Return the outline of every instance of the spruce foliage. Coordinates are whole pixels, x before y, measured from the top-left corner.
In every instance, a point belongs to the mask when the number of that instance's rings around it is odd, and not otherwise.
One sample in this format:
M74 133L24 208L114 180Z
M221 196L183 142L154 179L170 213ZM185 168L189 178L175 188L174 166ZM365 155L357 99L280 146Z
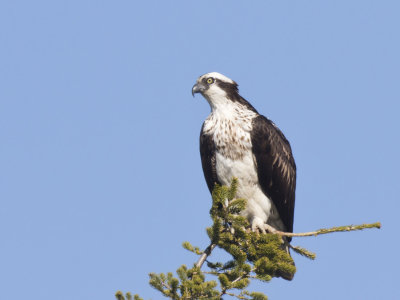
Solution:
M163 296L174 300L195 299L202 299L221 300L225 294L239 299L266 300L267 296L259 292L252 292L247 290L251 280L258 280L267 282L281 274L292 277L296 271L293 260L285 249L282 234L261 234L250 230L248 220L238 214L246 208L246 199L235 198L238 182L234 177L230 187L216 185L212 194L212 206L210 213L213 223L211 227L207 228L207 233L210 239L210 245L205 251L201 251L199 247L192 246L189 242L184 242L182 246L200 257L199 261L190 268L184 264L176 270L176 276L172 273L150 273L150 286L161 292ZM322 229L311 234L316 235L339 231L359 230L367 228L381 228L379 223L354 226L344 226L331 229ZM213 262L206 260L216 246L224 250L232 257L227 262ZM144 300L137 295L133 296L129 293L124 294L119 291L115 295L118 300ZM290 246L295 252L311 259L315 259L315 254L303 248ZM201 271L202 262L207 262L208 271ZM214 276L215 280L207 280L206 275ZM310 236L310 233L297 235L300 236Z
M205 272L195 265L189 268L184 265L177 269L175 277L172 273L150 274L150 285L159 291L166 297L174 300L193 299L206 299L219 300L224 295L230 295L240 299L264 300L268 298L263 294L246 290L252 278L267 282L278 273L282 272L294 274L296 270L291 257L282 247L282 240L280 236L272 234L261 234L250 231L248 220L238 214L246 207L246 199L235 198L238 184L238 180L234 178L230 187L216 185L212 195L213 203L210 212L213 224L206 230L211 242L231 255L231 259L225 262L214 262L206 261L209 271ZM188 242L184 242L182 246L187 250L197 255L203 254L199 247L194 247ZM124 296L121 291L116 294L118 300L129 300L133 298L129 293ZM206 280L206 274L215 276L215 280ZM139 296L135 295L133 300L141 300Z

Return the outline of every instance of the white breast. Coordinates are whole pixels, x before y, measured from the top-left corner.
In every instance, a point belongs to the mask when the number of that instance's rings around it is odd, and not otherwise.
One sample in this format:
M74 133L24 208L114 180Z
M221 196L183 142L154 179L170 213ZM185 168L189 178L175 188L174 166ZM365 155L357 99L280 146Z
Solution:
M223 112L215 111L206 119L203 130L205 134L212 134L216 149L216 171L219 182L223 185L230 185L232 178L237 177L239 183L237 197L247 199L247 207L241 214L246 216L250 223L268 223L278 229L282 230L283 226L276 214L276 209L270 199L263 193L259 184L255 159L252 153L252 146L250 133L252 129L252 119L258 115L251 111L241 109L226 110Z

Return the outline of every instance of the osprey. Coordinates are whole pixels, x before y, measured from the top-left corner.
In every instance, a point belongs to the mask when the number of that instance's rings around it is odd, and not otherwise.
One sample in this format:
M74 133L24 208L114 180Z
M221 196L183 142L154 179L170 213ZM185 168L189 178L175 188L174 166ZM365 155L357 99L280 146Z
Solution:
M236 82L219 73L213 72L199 77L192 89L192 94L201 93L208 102L211 108L211 113L203 123L200 136L200 151L203 170L210 193L216 184L229 185L233 177L238 178L238 184L237 196L247 200L247 208L241 213L250 221L252 231L258 230L264 233L270 228L267 224L280 231L293 232L296 177L296 167L289 142L273 122L258 113L256 109L239 94ZM291 238L286 238L289 243Z

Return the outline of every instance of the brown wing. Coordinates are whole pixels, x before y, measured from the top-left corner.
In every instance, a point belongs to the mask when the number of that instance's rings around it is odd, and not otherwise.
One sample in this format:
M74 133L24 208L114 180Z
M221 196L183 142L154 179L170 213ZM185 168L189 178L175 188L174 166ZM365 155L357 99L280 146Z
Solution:
M253 151L256 161L259 182L263 191L273 202L276 207L281 218L288 232L293 232L293 226L295 199L296 175L296 166L289 143L281 131L268 119L260 115L253 120L253 128L251 136Z
M216 182L219 183L217 178L216 167L216 160L215 145L211 135L208 135L203 132L204 124L203 124L200 135L200 152L202 164L203 171L207 184L211 194Z

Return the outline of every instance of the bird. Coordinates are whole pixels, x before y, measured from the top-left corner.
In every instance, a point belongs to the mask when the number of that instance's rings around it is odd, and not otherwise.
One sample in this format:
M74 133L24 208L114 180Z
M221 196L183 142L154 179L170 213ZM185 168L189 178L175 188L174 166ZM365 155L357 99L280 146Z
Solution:
M211 112L202 125L200 136L200 153L202 166L205 179L210 193L216 185L230 185L232 178L238 178L237 197L247 199L246 208L240 213L249 221L252 231L257 231L263 233L269 232L273 229L286 232L293 232L296 180L296 166L290 144L280 129L270 120L261 114L246 100L239 93L238 84L231 79L217 72L212 72L200 76L192 88L192 95L199 93L206 99L210 106ZM291 237L286 237L286 249L288 253ZM293 276L282 274L283 279L291 280Z

